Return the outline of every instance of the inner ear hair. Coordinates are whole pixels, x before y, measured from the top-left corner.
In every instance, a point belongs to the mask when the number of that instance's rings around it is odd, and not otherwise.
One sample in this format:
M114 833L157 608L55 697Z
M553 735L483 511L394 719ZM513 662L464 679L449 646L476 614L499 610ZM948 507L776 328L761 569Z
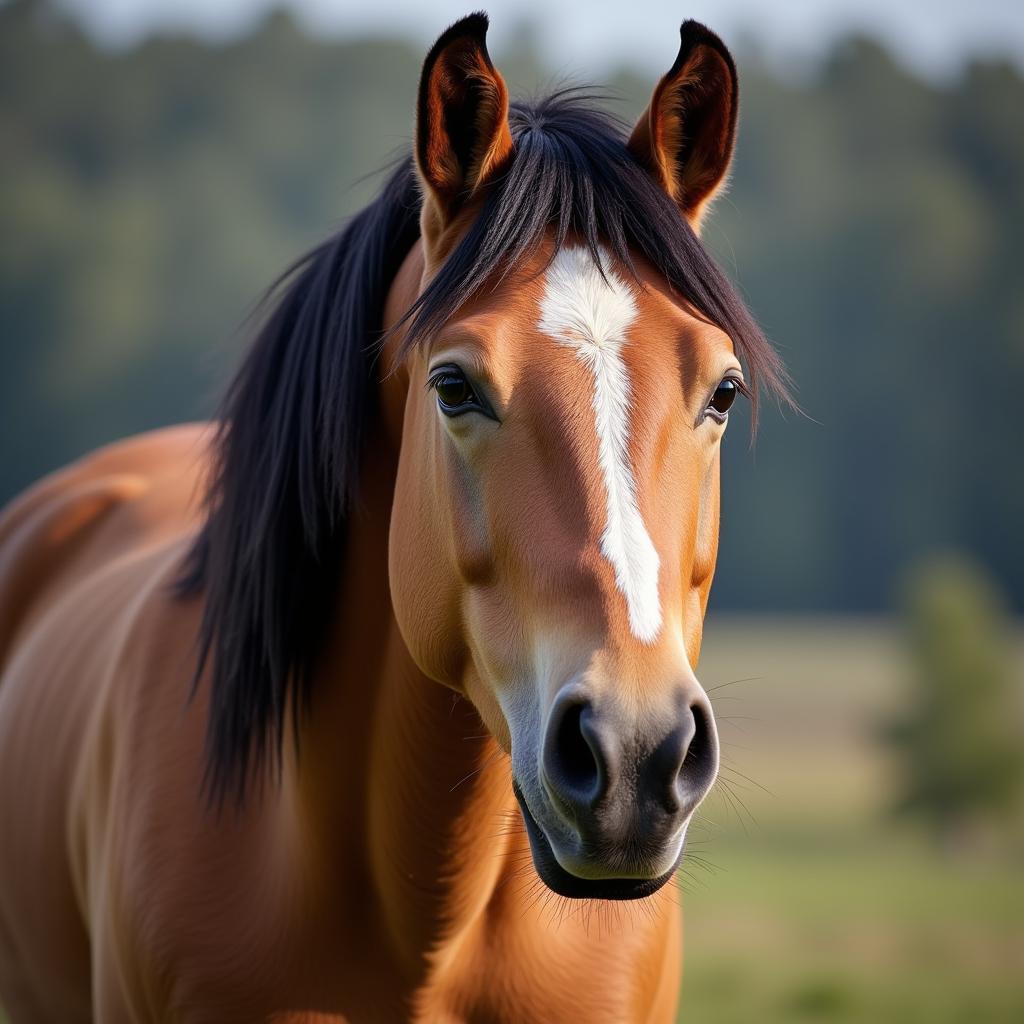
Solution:
M486 46L487 16L475 13L454 24L438 39L424 63L420 86L416 138L417 166L429 194L439 205L446 218L452 218L459 209L498 169L512 152L512 141L508 121L508 92L504 80L491 61Z
M653 174L689 220L698 222L707 204L721 188L727 176L733 155L738 107L738 80L733 58L719 37L698 22L686 21L680 28L680 48L673 66L656 86L649 106L637 123L629 142L630 149L641 163Z

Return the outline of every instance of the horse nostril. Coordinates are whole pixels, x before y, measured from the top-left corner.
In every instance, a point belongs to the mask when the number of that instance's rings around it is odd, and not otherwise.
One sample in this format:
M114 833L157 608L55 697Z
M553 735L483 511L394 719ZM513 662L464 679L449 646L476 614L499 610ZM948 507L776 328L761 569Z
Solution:
M608 758L595 718L595 713L590 703L577 697L568 696L559 700L554 709L549 723L544 755L544 768L548 783L557 799L567 805L593 807L601 798L608 788Z
M599 772L594 754L581 729L581 720L584 709L582 705L574 705L566 711L559 724L556 746L561 765L561 769L566 779L580 788L585 788L591 785Z
M717 757L717 746L714 725L709 713L700 705L693 705L684 711L681 718L654 749L649 757L644 776L647 795L671 815L689 814L706 794L714 779Z
M693 723L693 730L678 772L676 787L682 806L695 806L704 796L714 780L717 757L717 745L714 726L704 708L700 704L690 707Z

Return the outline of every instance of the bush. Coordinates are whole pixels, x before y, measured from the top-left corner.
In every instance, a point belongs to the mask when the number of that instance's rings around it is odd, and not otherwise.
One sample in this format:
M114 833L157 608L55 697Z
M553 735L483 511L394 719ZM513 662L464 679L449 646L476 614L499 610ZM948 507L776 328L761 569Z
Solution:
M1014 808L1020 789L1024 741L1005 603L983 568L959 556L933 557L909 574L902 591L903 615L914 674L911 707L884 726L884 737L898 755L901 771L894 811L923 819L944 847L958 846L981 820L1003 821Z

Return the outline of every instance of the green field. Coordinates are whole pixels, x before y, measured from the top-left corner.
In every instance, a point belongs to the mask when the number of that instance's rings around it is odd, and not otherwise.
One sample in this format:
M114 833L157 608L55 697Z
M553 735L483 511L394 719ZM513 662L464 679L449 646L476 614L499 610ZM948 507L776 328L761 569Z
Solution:
M798 624L787 621L723 619L712 614L699 674L716 704L723 741L724 787L707 802L692 850L704 863L691 862L684 885L687 950L681 1020L705 1024L760 1021L1024 1022L1024 867L1019 822L1011 823L1019 841L952 856L939 854L914 827L892 821L884 812L894 767L872 739L879 718L906 698L908 673L894 629L879 624L829 620Z

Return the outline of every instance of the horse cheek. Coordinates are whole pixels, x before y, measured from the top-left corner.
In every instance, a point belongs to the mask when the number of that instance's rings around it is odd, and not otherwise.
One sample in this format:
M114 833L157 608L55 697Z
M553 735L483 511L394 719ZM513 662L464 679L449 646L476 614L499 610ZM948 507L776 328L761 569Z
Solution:
M389 534L389 580L393 611L400 633L417 667L429 678L461 693L466 650L462 637L460 608L463 585L457 572L451 525L451 511L445 498L444 467L438 463L438 438L422 432L419 443L410 444L407 435L397 476ZM406 432L417 429L413 422L421 417L407 417ZM422 424L419 430L429 430L429 424Z

